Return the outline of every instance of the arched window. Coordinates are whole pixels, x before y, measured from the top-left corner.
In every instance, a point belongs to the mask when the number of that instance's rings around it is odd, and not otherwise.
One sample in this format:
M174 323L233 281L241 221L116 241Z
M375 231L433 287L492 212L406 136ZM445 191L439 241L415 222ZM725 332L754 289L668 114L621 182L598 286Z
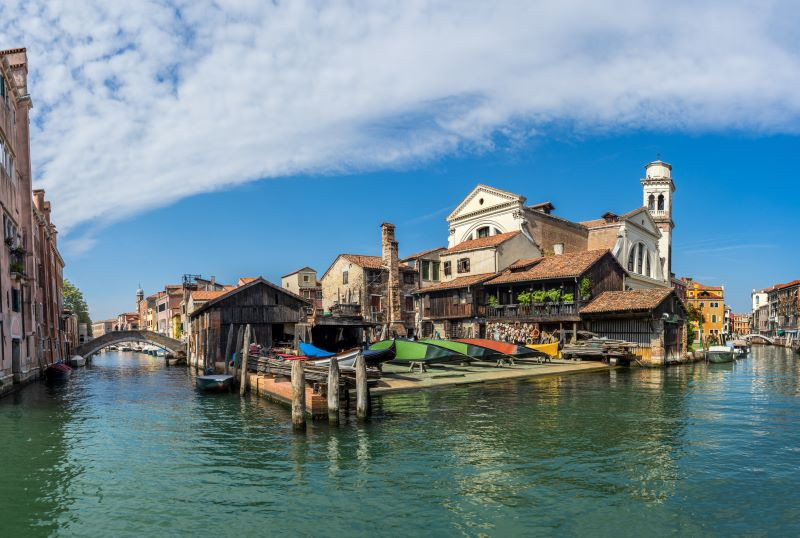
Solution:
M646 252L646 249L642 243L638 243L638 248L637 265L636 272L643 275L643 263Z
M664 196L663 194L659 194L658 199L658 210L664 210Z
M651 270L651 266L650 257L648 254L645 258L645 268L647 278L652 276Z
M629 272L634 272L635 260L636 245L633 245L630 250L629 253L628 259L627 268Z
M655 196L652 194L650 194L648 200L648 209L650 210L654 210L655 208Z
M478 228L477 233L477 238L488 237L490 234L490 229L489 225L484 227Z

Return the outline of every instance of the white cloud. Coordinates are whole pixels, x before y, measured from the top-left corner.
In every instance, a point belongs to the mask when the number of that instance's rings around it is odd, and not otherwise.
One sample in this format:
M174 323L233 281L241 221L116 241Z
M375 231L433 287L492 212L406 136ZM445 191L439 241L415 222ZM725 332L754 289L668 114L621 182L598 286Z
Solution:
M800 65L796 29L786 21L798 20L798 6L790 2L602 2L378 2L277 2L218 0L108 2L85 0L62 1L5 1L0 10L0 46L28 46L34 106L33 153L36 180L54 201L55 221L64 229L121 218L192 195L251 180L301 173L324 173L395 166L454 152L491 148L494 133L516 140L538 135L554 122L579 131L638 129L696 130L743 129L764 132L797 132L800 115Z

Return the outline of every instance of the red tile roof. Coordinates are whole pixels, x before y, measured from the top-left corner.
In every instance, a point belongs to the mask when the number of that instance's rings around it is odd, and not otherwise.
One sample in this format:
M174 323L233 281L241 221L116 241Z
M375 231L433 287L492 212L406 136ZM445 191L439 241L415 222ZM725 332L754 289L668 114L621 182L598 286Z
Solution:
M800 280L795 280L793 281L781 284L777 284L773 287L772 291L782 289L793 286L800 285Z
M607 291L602 293L581 309L581 313L605 313L639 311L649 311L658 307L672 292L672 288L653 288L649 289L625 291Z
M379 269L383 268L383 261L381 256L374 256L351 254L341 254L340 256L355 264L367 269ZM400 263L399 266L399 270L414 271L414 269L405 264Z
M496 278L486 284L499 284L503 283L542 280L561 278L576 277L582 275L605 255L611 252L606 249L583 251L542 258L529 269L522 271L513 272L508 270Z
M419 252L406 257L402 258L402 261L405 261L419 258L431 253L436 252L440 250L446 250L446 247L437 247Z
M449 254L464 251L484 248L496 246L505 242L520 234L520 231L515 231L465 241L454 246L444 251L443 254Z
M428 292L462 288L478 284L496 276L496 273L485 273L483 274L469 275L456 278L450 281L444 282L415 290L415 293L420 294Z
M281 276L281 278L284 278L295 274L300 272L301 271L309 271L316 272L313 268L306 266ZM254 280L256 279L250 279L252 280L250 281Z
M512 270L523 269L527 268L527 267L539 262L544 258L540 257L536 257L538 258L520 259L511 264L508 268Z
M192 298L196 301L201 300L210 300L221 296L225 294L231 290L216 290L212 291L202 290L196 290L191 293Z

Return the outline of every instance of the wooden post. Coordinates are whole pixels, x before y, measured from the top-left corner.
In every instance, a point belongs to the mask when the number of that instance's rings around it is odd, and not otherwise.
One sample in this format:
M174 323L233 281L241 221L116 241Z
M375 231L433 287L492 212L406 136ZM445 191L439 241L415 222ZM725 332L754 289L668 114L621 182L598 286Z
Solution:
M358 420L363 420L367 418L369 411L369 406L368 402L369 396L368 391L366 369L366 363L363 356L363 352L359 352L355 362L356 378L356 412Z
M339 400L340 372L338 362L334 357L330 359L327 386L327 402L329 423L339 423Z
M240 372L242 352L243 346L243 336L244 326L240 325L237 332L235 347L236 359L234 366L235 370L234 375L234 383L238 380L240 376Z
M248 324L245 329L244 334L244 347L242 353L241 371L240 392L240 396L244 395L247 387L248 371L249 349L251 329L250 324Z
M291 373L292 395L292 424L295 429L305 429L306 411L304 366L303 361L295 359L292 363Z
M234 327L232 323L229 326L229 328L226 345L225 354L223 358L224 360L224 374L228 375L229 371L229 364L232 352L234 333Z

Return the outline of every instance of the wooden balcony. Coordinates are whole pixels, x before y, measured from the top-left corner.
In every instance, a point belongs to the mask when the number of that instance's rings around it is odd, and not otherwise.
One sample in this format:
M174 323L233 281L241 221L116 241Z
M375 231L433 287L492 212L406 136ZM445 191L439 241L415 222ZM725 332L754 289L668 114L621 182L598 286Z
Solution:
M456 304L452 303L432 302L431 306L424 308L424 317L430 319L439 319L458 318L473 317L475 310L471 303Z
M531 321L575 321L579 320L579 307L577 302L566 302L562 303L536 303L529 305L522 305L518 304L508 305L499 305L495 307L487 306L487 319L498 320Z

